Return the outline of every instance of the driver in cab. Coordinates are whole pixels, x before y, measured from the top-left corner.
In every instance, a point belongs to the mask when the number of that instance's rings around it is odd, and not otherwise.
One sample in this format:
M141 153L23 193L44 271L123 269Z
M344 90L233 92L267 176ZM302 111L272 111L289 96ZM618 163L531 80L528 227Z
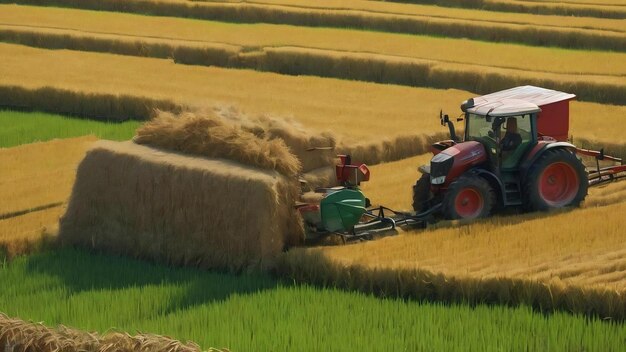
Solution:
M513 117L507 119L506 124L506 132L504 136L500 142L501 150L504 151L513 151L521 144L522 140L521 136L518 132L517 119Z

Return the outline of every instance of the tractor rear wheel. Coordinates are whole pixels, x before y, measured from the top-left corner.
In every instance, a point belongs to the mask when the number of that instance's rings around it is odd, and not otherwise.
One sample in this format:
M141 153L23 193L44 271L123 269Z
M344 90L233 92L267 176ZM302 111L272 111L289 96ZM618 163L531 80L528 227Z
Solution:
M478 176L471 175L462 176L455 181L451 183L443 198L442 210L444 215L447 219L470 219L486 217L490 214L492 208L495 202L495 194L489 183L484 179Z
M412 205L414 210L418 213L425 211L428 207L428 201L430 198L430 174L422 174L421 178L419 179L413 187L413 201Z
M563 148L552 150L548 150L531 166L525 182L525 206L528 210L535 211L542 211L572 206L577 206L583 201L587 194L588 186L587 174L584 166L581 161L576 158L575 154Z

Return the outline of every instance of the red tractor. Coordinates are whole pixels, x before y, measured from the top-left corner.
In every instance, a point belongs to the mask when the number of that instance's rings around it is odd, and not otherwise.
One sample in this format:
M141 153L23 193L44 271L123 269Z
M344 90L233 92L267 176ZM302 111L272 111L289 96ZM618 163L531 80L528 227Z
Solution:
M442 125L448 125L452 139L435 143L432 148L434 156L429 165L424 165L419 168L422 175L413 188L413 208L417 214L438 208L446 219L467 219L485 217L497 210L514 207L529 211L544 210L578 205L586 198L588 186L594 182L576 153L592 155L599 159L605 156L600 152L594 152L578 149L567 141L569 126L569 101L576 95L530 86L522 86L470 99L461 104L462 116L457 121L465 120L464 139L457 138L453 123L447 115L440 115ZM606 170L598 168L598 179L611 172L624 172L623 168ZM622 160L606 156L612 160Z

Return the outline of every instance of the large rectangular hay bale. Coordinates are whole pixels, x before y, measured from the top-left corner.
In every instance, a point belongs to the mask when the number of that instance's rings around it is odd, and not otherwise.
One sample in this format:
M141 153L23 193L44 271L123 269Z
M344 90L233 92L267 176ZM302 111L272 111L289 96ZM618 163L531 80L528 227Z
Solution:
M245 166L226 160L185 156L127 142L98 141L87 154L78 169L76 180L66 214L61 219L59 237L62 244L78 245L175 264L236 270L252 267L264 268L272 264L273 260L286 246L298 243L302 237L302 228L293 206L296 196L293 181L275 172Z

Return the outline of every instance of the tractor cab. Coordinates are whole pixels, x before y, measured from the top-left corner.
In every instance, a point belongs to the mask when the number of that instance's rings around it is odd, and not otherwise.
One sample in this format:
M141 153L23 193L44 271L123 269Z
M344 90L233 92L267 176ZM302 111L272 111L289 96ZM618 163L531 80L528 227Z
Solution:
M537 143L537 130L536 125L537 113L541 111L537 105L519 100L510 99L480 106L473 106L472 100L466 102L461 106L465 113L465 141L477 141L484 146L491 165L490 169L494 171L502 169L507 170L512 170L517 168L524 154Z

